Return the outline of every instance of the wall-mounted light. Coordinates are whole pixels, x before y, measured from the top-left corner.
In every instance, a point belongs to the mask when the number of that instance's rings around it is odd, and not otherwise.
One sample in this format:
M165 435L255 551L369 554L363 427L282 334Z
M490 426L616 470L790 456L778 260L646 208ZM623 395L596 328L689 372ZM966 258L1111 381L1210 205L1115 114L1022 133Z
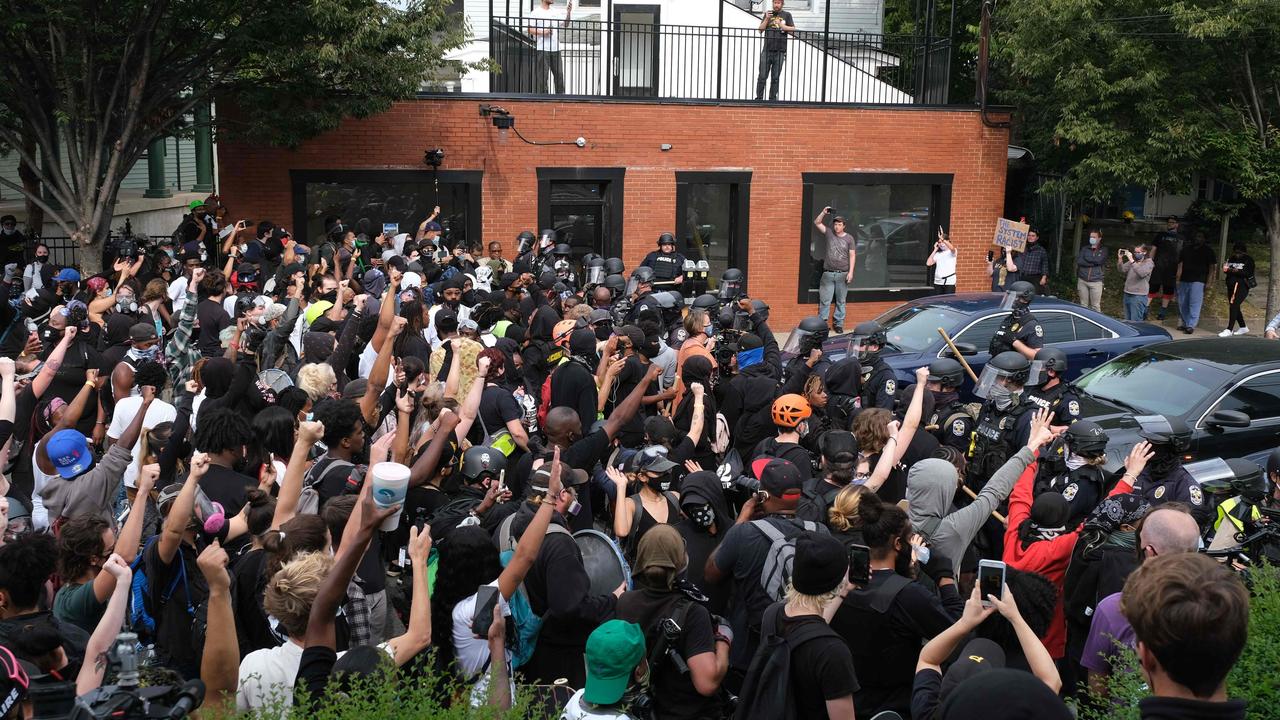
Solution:
M666 152L672 150L673 145L668 143L664 143L660 145L660 151Z

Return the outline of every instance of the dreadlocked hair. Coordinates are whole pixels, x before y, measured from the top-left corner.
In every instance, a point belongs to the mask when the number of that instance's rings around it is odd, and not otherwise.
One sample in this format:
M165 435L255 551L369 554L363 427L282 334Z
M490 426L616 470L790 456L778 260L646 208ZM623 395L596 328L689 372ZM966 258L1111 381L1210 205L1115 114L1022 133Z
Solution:
M145 360L138 363L134 371L134 383L136 387L150 386L154 387L157 394L166 387L168 380L168 372L161 363Z
M201 414L198 425L193 437L193 444L200 451L210 453L219 453L230 450L237 450L253 442L254 438L248 423L241 414L229 408L218 407Z

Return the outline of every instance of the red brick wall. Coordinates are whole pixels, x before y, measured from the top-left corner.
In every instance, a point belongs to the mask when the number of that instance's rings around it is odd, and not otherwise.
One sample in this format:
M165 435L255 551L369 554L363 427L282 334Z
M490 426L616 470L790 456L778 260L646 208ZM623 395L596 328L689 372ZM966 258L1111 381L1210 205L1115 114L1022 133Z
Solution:
M1003 202L1008 131L986 128L973 110L869 109L540 101L503 101L525 136L537 140L587 138L587 146L529 146L512 136L503 141L487 119L478 114L479 99L430 99L400 103L387 113L364 120L352 120L294 150L219 143L220 193L237 215L292 223L290 169L422 169L422 150L436 145L447 149L446 169L483 171L483 240L497 239L511 246L521 229L537 230L537 167L625 167L624 259L630 269L650 250L658 234L673 230L676 197L675 171L752 170L748 284L752 295L769 301L776 329L788 329L815 307L797 305L802 172L892 172L949 173L954 175L949 231L959 246L959 290L987 290L984 261ZM865 303L851 306L846 325L874 316L895 303ZM664 142L674 147L666 153L659 149Z

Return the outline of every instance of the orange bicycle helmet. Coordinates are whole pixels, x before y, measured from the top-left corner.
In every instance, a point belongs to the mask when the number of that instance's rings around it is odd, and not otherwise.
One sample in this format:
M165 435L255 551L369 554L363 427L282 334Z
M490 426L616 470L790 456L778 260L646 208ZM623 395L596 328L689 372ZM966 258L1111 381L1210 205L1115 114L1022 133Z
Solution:
M569 346L570 337L576 327L576 320L571 319L559 320L554 326L552 338L553 344L567 350Z
M772 418L775 425L788 428L793 428L812 414L812 409L807 399L798 394L785 394L776 399L772 406Z

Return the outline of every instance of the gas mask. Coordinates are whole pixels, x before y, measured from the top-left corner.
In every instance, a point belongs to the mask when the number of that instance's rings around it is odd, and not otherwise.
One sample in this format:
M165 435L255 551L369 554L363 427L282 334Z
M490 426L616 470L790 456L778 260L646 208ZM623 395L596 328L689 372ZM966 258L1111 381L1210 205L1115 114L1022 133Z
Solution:
M116 310L121 313L130 314L137 312L138 306L132 294L121 294L116 296Z

